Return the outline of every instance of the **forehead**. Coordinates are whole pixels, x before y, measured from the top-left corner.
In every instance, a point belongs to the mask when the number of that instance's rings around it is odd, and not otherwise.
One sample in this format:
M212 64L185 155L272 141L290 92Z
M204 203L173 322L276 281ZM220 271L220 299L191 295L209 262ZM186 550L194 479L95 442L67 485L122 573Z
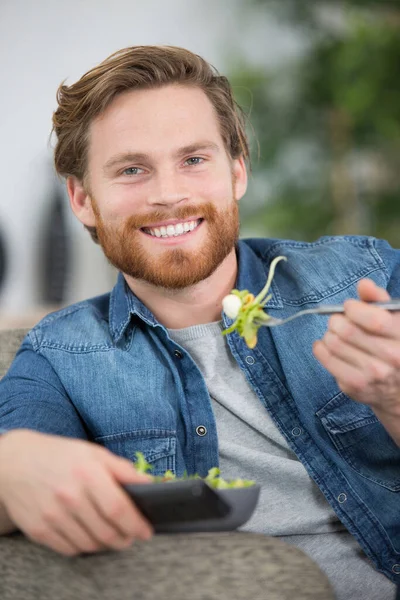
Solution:
M161 88L128 91L117 96L102 114L93 121L90 130L89 157L105 160L113 153L127 150L156 156L158 154L194 143L199 140L210 139L223 148L223 142L215 108L201 88L178 85L169 85Z

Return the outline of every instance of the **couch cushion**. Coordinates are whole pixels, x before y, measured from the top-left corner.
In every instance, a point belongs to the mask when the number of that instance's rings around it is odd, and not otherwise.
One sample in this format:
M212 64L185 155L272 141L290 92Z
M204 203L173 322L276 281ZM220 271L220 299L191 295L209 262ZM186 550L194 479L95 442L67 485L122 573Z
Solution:
M0 378L6 373L15 355L28 331L28 329L11 329L9 330L0 330Z
M334 596L326 577L312 560L298 549L277 539L258 534L231 532L218 534L158 535L148 542L136 542L128 550L66 558L46 548L32 543L19 534L0 537L0 600L115 600L275 600L333 600Z

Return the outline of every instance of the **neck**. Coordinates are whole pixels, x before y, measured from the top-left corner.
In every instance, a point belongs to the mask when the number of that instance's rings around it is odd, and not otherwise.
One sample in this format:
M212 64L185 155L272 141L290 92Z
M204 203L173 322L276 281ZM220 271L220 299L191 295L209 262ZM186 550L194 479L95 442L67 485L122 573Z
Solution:
M133 279L124 273L124 276L131 290L166 328L177 329L214 322L221 320L222 302L223 298L231 291L235 284L237 273L237 260L234 248L210 277L188 288L180 290L170 290L152 285L142 280Z

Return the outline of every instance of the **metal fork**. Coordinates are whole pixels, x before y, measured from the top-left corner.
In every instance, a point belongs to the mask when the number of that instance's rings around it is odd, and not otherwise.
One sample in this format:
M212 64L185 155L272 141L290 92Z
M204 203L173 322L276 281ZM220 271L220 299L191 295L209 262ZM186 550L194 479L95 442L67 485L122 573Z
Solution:
M262 321L260 325L270 327L281 325L286 323L301 316L312 314L329 315L337 313L343 313L345 309L343 305L324 305L317 308L307 309L299 311L291 316L283 319L272 317L267 321ZM391 311L400 311L400 298L396 298L389 301L383 302L370 302L369 304Z

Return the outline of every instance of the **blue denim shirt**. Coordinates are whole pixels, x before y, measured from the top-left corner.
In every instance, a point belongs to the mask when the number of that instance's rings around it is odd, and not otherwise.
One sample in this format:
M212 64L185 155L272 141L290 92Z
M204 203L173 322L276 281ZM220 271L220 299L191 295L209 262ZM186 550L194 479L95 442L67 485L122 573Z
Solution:
M169 338L167 330L131 292L121 274L112 292L74 305L48 316L32 329L25 339L9 371L0 383L0 429L30 428L38 431L94 441L133 461L140 450L154 467L154 475L170 469L180 477L185 471L205 475L210 468L218 465L218 443L216 425L207 388L201 373L189 354ZM256 348L251 351L235 332L226 338L232 354L276 425L349 531L354 535L377 568L394 581L400 583L400 451L369 407L353 401L340 391L335 380L312 355L312 343L325 334L328 316L308 316L279 328L262 328ZM286 317L301 309L324 303L341 303L349 297L357 297L357 281L368 276L395 297L400 297L400 252L385 242L367 236L323 237L315 243L263 239L241 240L237 247L239 266L236 287L258 293L264 285L271 260L278 255L285 255L289 261L278 263L267 311L273 316ZM195 431L200 424L206 426L207 434L200 437ZM226 327L233 322L222 314Z

